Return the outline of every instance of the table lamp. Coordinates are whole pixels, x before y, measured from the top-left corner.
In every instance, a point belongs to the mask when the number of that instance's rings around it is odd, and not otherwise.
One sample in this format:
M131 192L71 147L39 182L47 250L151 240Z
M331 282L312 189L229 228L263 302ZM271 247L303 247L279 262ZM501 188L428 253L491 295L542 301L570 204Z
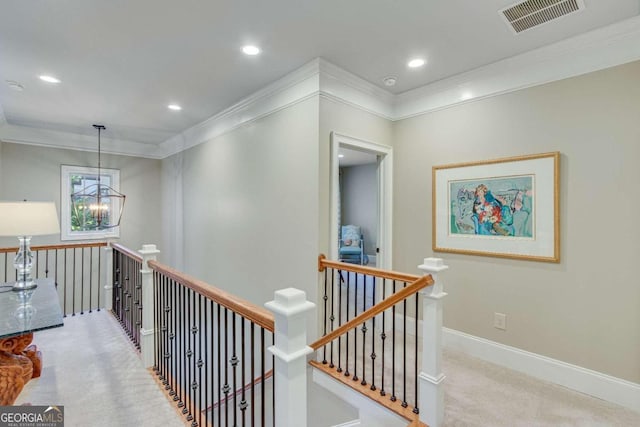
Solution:
M0 236L17 236L19 243L19 249L14 260L14 266L17 271L17 278L12 290L19 291L35 288L36 284L31 276L31 272L33 256L30 247L31 236L55 234L60 231L56 208L54 202L0 202Z

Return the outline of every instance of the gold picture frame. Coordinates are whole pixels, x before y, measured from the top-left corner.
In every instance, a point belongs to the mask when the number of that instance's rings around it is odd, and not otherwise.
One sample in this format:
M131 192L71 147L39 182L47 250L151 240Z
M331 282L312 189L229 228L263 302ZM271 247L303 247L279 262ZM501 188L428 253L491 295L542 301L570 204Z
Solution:
M432 167L432 247L435 252L443 252L558 263L560 259L559 176L560 152L551 152L521 156L437 166Z

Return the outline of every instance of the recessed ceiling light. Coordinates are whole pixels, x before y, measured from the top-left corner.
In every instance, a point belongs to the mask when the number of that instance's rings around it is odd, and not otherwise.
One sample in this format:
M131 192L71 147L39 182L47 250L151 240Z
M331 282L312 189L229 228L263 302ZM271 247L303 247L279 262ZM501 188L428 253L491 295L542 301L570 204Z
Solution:
M338 157L340 158L344 158L344 154L339 154Z
M48 75L40 75L39 78L43 81L50 83L54 83L56 84L61 82L60 80L55 77Z
M175 111L179 111L183 108L180 105L176 104L170 104L166 107L169 108L171 110Z
M467 91L468 92L463 92L460 97L460 99L464 101L464 100L468 100L472 98L473 98L473 94L471 92Z
M384 80L383 81L385 85L386 86L390 87L395 85L397 81L397 78L392 76L391 76L384 78Z
M17 82L12 80L6 80L7 85L12 89L16 91L22 91L24 90L24 86Z
M413 68L417 68L423 66L426 62L424 59L420 58L417 58L410 60L407 64L408 67Z
M247 45L242 48L243 53L244 53L251 56L257 55L260 53L260 49L258 47L251 45Z

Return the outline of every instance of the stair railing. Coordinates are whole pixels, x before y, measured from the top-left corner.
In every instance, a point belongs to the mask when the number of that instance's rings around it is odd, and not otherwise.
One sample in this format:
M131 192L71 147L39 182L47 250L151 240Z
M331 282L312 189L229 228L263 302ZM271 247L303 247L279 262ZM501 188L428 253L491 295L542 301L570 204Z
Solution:
M142 274L141 272L143 260L141 255L117 243L112 243L110 246L112 250L112 275L113 281L110 298L112 312L123 328L136 348L140 351L141 345L140 340L141 338L140 333L142 325Z
M441 260L429 257L420 268L428 275L420 276L327 260L322 254L318 263L323 299L322 337L310 346L318 353L318 360L309 363L350 387L359 391L409 421L427 422L432 426L440 425L443 415L443 398L442 381L444 377L440 371L442 315L442 285L434 280L437 272L446 269Z
M80 243L32 246L33 260L32 277L37 278L52 278L55 282L64 316L82 314L87 312L98 311L106 306L106 302L101 284L104 283L103 274L107 267L101 250L107 246L107 242L92 242L90 243ZM17 280L17 272L13 265L13 259L18 250L17 246L16 247L0 248L0 282L8 282Z
M194 425L273 425L274 392L272 375L273 359L266 348L273 344L274 318L270 311L153 260L146 263L153 273L153 303L148 305L154 329L153 368L159 380L184 416Z

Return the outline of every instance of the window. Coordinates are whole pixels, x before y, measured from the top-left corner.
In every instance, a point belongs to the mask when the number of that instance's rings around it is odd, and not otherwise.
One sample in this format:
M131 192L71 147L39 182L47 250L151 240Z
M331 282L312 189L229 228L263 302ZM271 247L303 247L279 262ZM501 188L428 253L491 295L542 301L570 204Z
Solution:
M119 170L100 168L100 181L101 187L99 200L102 201L97 205L90 200L96 198L98 183L98 168L61 165L61 240L73 240L119 238L119 226L113 225L118 222L122 201L117 197L109 197L106 186L111 187L114 191L119 191ZM71 194L80 195L72 200ZM87 209L90 204L92 209Z

